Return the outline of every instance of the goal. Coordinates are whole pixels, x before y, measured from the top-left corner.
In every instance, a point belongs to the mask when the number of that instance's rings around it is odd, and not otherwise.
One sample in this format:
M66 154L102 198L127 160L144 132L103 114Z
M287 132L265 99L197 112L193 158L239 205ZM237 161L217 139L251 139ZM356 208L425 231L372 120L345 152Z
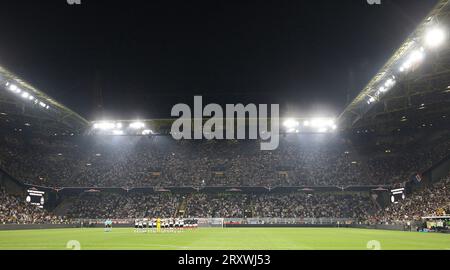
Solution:
M224 226L224 218L199 218L198 221L198 226L200 227L204 227L209 228L207 227L214 228L223 228Z

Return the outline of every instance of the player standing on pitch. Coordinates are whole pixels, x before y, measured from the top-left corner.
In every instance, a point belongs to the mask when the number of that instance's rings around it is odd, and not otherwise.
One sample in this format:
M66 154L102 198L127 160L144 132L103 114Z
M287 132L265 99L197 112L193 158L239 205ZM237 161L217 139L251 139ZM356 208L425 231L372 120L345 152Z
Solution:
M137 219L136 218L134 224L135 232L139 231L138 230L139 224L139 220Z
M156 223L156 231L158 234L161 230L161 219L159 218L157 218Z
M107 219L104 224L105 224L105 228L104 230L105 232L109 232L112 231L112 220L108 219Z

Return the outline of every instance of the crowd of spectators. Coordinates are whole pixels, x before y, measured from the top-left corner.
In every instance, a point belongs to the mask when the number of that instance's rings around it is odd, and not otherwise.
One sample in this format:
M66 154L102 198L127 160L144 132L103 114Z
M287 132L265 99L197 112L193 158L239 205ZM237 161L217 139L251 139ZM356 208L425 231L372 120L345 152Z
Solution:
M149 217L172 217L176 216L179 205L181 201L180 196L176 195L167 195L163 194L159 195L141 194L132 194L124 195L111 193L109 194L87 194L76 198L70 207L67 216L72 219L104 219L108 218L113 219L129 219Z
M362 155L353 144L337 136L323 135L294 135L282 136L279 148L273 151L260 151L260 141L231 141L227 140L195 141L176 141L167 136L151 137L123 137L79 136L59 138L22 138L3 135L0 147L0 167L18 180L31 184L54 187L114 187L205 186L336 186L393 184L407 181L411 174L423 170L450 152L450 141L446 141L429 148L418 148L392 149L378 154Z
M191 217L210 217L247 218L347 218L362 219L374 212L373 203L368 196L357 194L337 194L317 193L313 194L301 193L291 193L289 194L270 194L248 195L243 194L235 195L222 195L199 194L190 197L188 202L187 215Z
M148 187L257 186L273 187L280 186L333 186L397 184L408 181L411 175L426 169L450 153L450 141L446 138L424 146L378 147L377 151L365 152L346 139L337 135L288 135L280 137L280 146L275 151L261 151L259 140L232 141L228 140L185 140L177 141L168 136L146 137L127 137L89 136L43 137L1 133L0 140L0 169L22 182L40 186L57 187ZM373 203L369 197L357 194L308 194L304 193L247 195L238 193L213 195L200 193L188 195L152 194L86 194L75 199L68 212L68 218L132 218L148 216L172 216L181 214L193 217L270 217L293 218L325 217L365 219L379 223L416 219L426 214L432 214L440 207L448 208L449 196L449 178L417 193L399 203L373 213ZM24 200L7 194L1 190L0 223L61 223L68 219L57 217L42 209L26 204Z
M52 223L56 224L74 222L79 219L129 219L149 217L175 217L218 218L293 218L297 219L312 218L342 218L355 220L359 222L377 224L392 224L418 220L425 216L449 213L450 207L450 176L435 185L422 189L396 204L391 204L386 208L377 210L375 200L367 193L310 193L306 192L262 194L249 194L236 192L216 194L208 193L176 194L162 192L154 194L136 193L113 193L95 192L64 198L67 211L63 217L59 217L45 210L25 202L24 198L7 194L2 188L0 192L0 224L16 223L23 224Z
M259 195L225 193L221 194L194 193L186 196L165 194L154 195L134 194L88 194L77 198L69 209L68 216L73 219L103 219L107 218L126 219L149 217L173 217L178 216L202 218L276 218L345 218L362 219L374 211L373 205L368 196L357 194L307 194L303 193Z
M22 196L14 196L7 193L4 188L0 187L0 224L57 224L65 222L67 219L64 217L58 217L49 212L44 209L38 207L25 202L25 198Z
M408 221L420 221L422 217L431 216L441 216L446 214L450 214L450 176L441 181L408 196L405 200L401 201L396 204L392 204L381 210L369 218L370 223L388 223L386 224L398 223L402 224Z

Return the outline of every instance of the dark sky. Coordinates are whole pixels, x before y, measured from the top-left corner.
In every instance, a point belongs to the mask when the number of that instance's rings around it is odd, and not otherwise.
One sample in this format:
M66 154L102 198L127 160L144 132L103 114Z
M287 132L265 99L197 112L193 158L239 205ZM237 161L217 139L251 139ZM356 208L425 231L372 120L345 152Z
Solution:
M28 1L20 0L0 0L0 65L4 66L64 104L91 120L107 117L127 119L167 117L173 105L180 102L191 103L195 94L203 95L206 103L279 103L284 114L315 114L319 112L339 114L345 106L348 92L352 99L365 85L432 8L437 0L383 0L380 6L369 6L365 0L337 0L213 1L140 1L124 0L120 1L82 0L81 6L70 6L63 0ZM96 109L96 104L103 104L103 110Z

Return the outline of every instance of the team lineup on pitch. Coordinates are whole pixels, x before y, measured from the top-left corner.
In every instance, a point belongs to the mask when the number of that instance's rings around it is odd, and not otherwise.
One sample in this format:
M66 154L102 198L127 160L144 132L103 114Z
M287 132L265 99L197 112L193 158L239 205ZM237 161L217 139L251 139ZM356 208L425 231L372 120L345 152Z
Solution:
M0 249L5 250L70 250L74 249L85 250L448 250L450 246L450 234L439 234L377 230L338 228L215 228L201 228L194 230L185 230L179 233L168 232L154 233L137 233L131 228L113 228L111 232L106 232L101 228L78 228L74 229L23 230L13 231L0 231Z

